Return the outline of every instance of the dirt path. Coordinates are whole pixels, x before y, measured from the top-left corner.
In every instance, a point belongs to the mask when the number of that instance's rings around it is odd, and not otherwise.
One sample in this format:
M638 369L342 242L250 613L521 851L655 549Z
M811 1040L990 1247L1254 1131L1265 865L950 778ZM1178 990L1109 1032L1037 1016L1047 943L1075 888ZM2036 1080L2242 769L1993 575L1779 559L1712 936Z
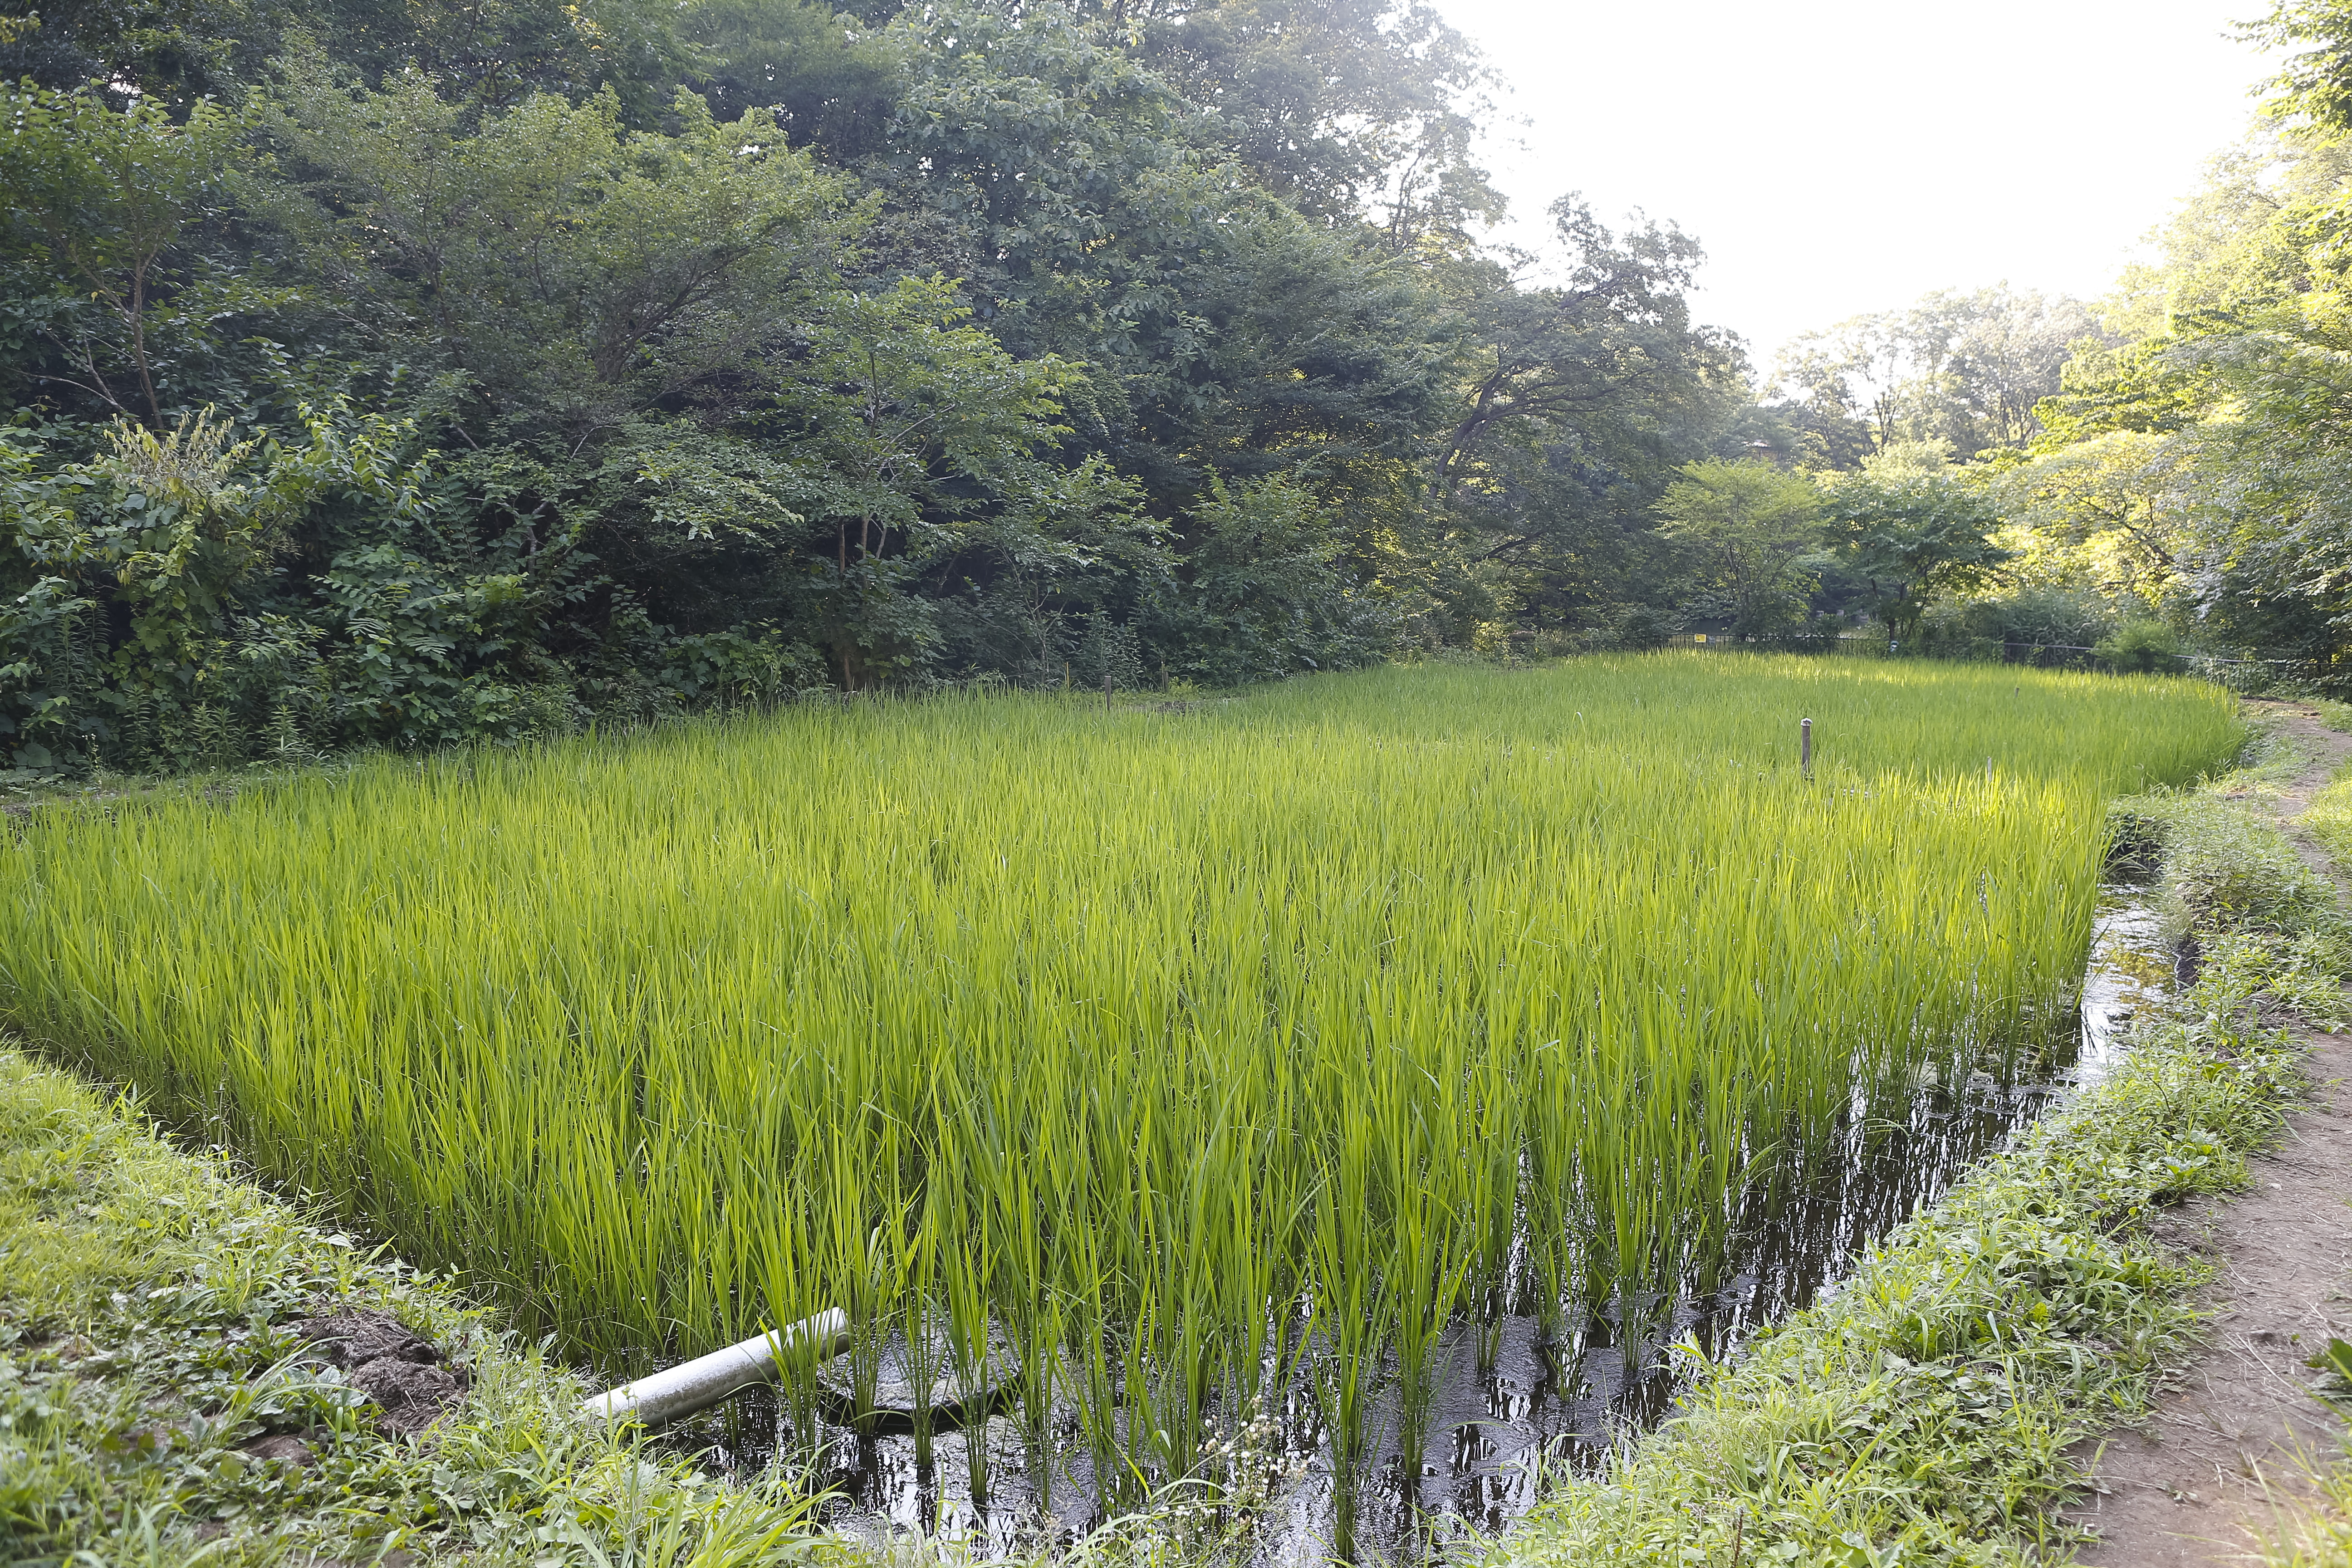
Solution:
M2335 1334L2352 1340L2352 1038L2310 1034L2313 1100L2290 1118L2288 1136L2271 1155L2252 1161L2253 1187L2242 1195L2187 1205L2157 1226L2160 1238L2209 1258L2221 1270L2200 1304L2212 1314L2211 1337L2199 1357L2171 1372L2148 1423L2084 1446L2084 1458L2097 1451L2095 1493L2069 1516L2097 1530L2101 1539L2077 1560L2100 1568L2170 1568L2174 1565L2241 1564L2258 1559L2257 1544L2281 1534L2280 1503L2309 1496L2308 1474L2336 1453L2342 1423L2308 1394L2305 1360ZM2326 851L2292 824L2336 766L2352 754L2352 738L2324 727L2314 711L2288 703L2260 703L2325 763L2307 765L2281 793L2258 796L2275 812L2307 864L2334 874Z

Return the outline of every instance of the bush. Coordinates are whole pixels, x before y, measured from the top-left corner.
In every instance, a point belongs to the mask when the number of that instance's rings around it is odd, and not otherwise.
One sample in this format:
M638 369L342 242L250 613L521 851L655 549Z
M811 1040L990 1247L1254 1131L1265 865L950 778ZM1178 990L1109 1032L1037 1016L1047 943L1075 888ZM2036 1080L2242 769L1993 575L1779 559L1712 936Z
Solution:
M2011 648L2068 650L2091 647L2117 629L2113 611L2096 595L2051 588L2028 588L2000 597L1936 604L1923 617L1914 631L1913 645L1917 651L1950 657L2000 658Z
M2179 649L2179 638L2169 626L2150 618L2127 622L2099 641L2092 649L2095 655L2118 668L2145 672L2178 667Z

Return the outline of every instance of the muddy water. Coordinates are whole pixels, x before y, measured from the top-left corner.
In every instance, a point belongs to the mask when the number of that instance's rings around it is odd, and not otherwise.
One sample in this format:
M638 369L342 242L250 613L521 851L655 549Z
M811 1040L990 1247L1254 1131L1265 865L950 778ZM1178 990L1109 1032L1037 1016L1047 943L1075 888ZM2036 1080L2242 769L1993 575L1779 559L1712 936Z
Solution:
M2164 942L2159 914L2144 889L2121 883L2104 889L2083 993L2079 1032L2054 1052L2001 1073L1924 1079L1903 1121L1854 1127L1795 1180L1783 1176L1746 1198L1718 1289L1615 1303L1598 1314L1574 1310L1565 1343L1547 1352L1532 1314L1506 1315L1490 1364L1478 1365L1475 1324L1464 1322L1444 1344L1421 1475L1405 1475L1391 1436L1360 1484L1355 1542L1358 1560L1443 1561L1451 1540L1501 1529L1535 1501L1538 1464L1591 1468L1618 1442L1664 1417L1685 1385L1690 1361L1674 1346L1689 1343L1719 1357L1761 1327L1811 1301L1861 1248L1938 1195L2073 1085L2097 1080L2113 1066L2133 1012L2173 978L2174 956ZM883 1436L859 1451L845 1431L827 1426L835 1524L858 1531L930 1531L961 1539L981 1557L1003 1555L1081 1533L1097 1518L1085 1447L1069 1421L1050 1509L1041 1507L1027 1483L1025 1449L1011 1422L1001 1417L935 1436L933 1465L919 1474L911 1436ZM1334 1551L1332 1474L1312 1405L1301 1396L1277 1414L1268 1459L1292 1472L1269 1510L1260 1560L1268 1564L1327 1561ZM727 1470L752 1471L779 1451L801 1449L774 1399L757 1392L665 1436L662 1446ZM967 1443L983 1442L993 1489L984 1507L970 1498ZM1394 1433L1393 1406L1381 1408L1373 1429Z
M2173 985L2181 959L2166 938L2162 914L2147 889L2140 886L2117 884L2105 888L2083 991L2080 1046L2068 1075L2073 1081L2087 1084L2104 1078L2118 1058L2131 1020L2141 1006Z

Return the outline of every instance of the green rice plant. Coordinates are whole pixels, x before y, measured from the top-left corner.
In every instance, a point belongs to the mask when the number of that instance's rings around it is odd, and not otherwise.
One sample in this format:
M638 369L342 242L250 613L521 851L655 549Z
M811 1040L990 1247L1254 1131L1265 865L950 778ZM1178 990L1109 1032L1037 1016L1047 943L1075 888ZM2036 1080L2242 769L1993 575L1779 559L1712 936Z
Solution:
M2168 880L2196 889L2253 887L2275 872L2302 884L2274 901L2201 901L2195 907L2205 956L2194 984L2141 1011L2127 1054L2104 1078L2061 1105L1938 1200L1864 1249L1837 1289L1774 1325L1718 1363L1688 1344L1690 1382L1673 1421L1612 1451L1599 1476L1555 1475L1535 1510L1472 1558L1490 1568L1630 1568L1664 1563L2028 1563L2066 1557L2070 1529L2057 1510L2081 1490L2084 1456L2101 1430L2144 1414L2198 1335L2196 1293L2209 1264L2162 1240L2148 1221L2187 1197L2243 1188L2249 1154L2275 1141L2284 1110L2305 1092L2306 1058L2279 1015L2317 1005L2305 1023L2333 1024L2350 963L2336 901L2311 898L2313 878L2266 812L2231 804L2258 781L2242 771L2198 792L2138 798L2118 808L2157 829ZM2352 1534L2290 1506L2283 1518L2303 1539L2273 1543L2266 1562L2340 1564ZM2340 1477L2321 1483L2340 1505L2352 1492Z
M1310 1385L1328 1446L1335 1508L1334 1545L1340 1560L1352 1559L1356 1511L1364 1470L1380 1436L1370 1426L1377 1380L1384 1352L1394 1340L1400 1308L1394 1294L1403 1269L1381 1267L1383 1248L1373 1229L1374 1156L1368 1122L1359 1116L1341 1133L1340 1146L1321 1172L1310 1251L1316 1310L1308 1348Z
M965 1400L977 1396L994 1403L999 1367L992 1351L992 1304L995 1296L993 1272L1004 1250L992 1230L996 1219L984 1199L985 1181L974 1163L972 1144L960 1140L941 1142L940 1162L926 1183L926 1199L961 1205L952 1242L937 1249L947 1353ZM965 1444L969 1496L985 1508L991 1489L986 1443L975 1439Z
M845 1369L858 1430L870 1436L878 1370L895 1347L917 1385L1003 1384L1042 1495L1083 1458L1109 1506L1212 1463L1218 1435L1311 1387L1346 1475L1376 1450L1375 1409L1415 1411L1454 1330L1487 1335L1515 1293L1531 1297L1556 1355L1612 1310L1629 1346L1678 1289L1712 1288L1743 1195L1848 1145L1844 1131L1902 1113L1927 1072L2002 1064L2072 1017L2114 795L2194 777L2242 742L2231 698L2210 686L2155 678L1660 654L1516 671L1432 667L1314 678L1175 711L1018 695L866 702L296 775L251 791L34 811L0 852L0 1020L94 1073L135 1081L155 1106L430 1265L456 1267L499 1293L521 1327L620 1375L839 1304L856 1326ZM814 1434L819 1388L787 1389L795 1430ZM1814 720L1814 775L1797 768L1798 720ZM1060 1410L1079 1415L1078 1452L1056 1447Z

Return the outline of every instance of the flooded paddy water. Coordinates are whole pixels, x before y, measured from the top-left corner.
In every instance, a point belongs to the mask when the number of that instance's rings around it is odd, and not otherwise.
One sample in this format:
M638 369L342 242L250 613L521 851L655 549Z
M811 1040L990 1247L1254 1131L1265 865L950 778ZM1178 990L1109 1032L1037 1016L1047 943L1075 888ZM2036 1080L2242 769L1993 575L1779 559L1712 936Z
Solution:
M1370 1426L1382 1438L1358 1485L1354 1540L1357 1560L1444 1560L1448 1542L1502 1529L1535 1502L1543 1468L1594 1469L1612 1447L1669 1415L1696 1364L1685 1347L1718 1358L1834 1284L1859 1251L1937 1196L2071 1089L2101 1079L2117 1058L2136 1012L2174 982L2180 959L2166 942L2162 916L2147 887L2119 881L2104 885L2080 1000L2079 1026L2050 1047L1991 1071L1922 1075L1905 1118L1848 1123L1830 1147L1744 1192L1712 1285L1564 1309L1549 1336L1521 1289L1505 1313L1468 1314L1442 1338L1419 1475L1408 1474L1397 1438L1398 1409L1391 1386ZM882 1372L883 1432L862 1443L849 1428L820 1416L835 1526L859 1532L926 1531L962 1541L977 1557L1001 1556L1081 1535L1102 1517L1076 1414L1063 1420L1050 1500L1039 1498L1021 1431L983 1395L936 1416L931 1463L920 1465L908 1422L886 1413L905 1374L890 1355ZM1335 1488L1329 1449L1314 1401L1299 1389L1253 1428L1251 1461L1271 1487L1261 1514L1261 1562L1325 1561L1334 1552ZM780 1452L805 1451L782 1400L763 1389L663 1435L660 1446L729 1472L751 1473ZM982 1443L990 1490L977 1502L969 1485L969 1444Z

